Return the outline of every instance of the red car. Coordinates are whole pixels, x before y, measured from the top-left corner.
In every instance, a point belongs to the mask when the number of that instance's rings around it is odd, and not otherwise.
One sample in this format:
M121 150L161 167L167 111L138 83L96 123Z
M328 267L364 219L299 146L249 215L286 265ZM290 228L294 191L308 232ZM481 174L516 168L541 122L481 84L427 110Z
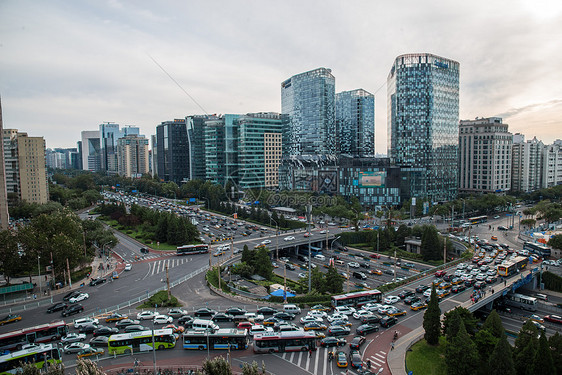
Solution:
M247 321L242 321L244 322L240 322L237 327L240 329L250 329L253 325L252 323Z
M375 254L371 254L370 257L374 259L380 259L380 255L376 253Z
M437 277L443 277L447 272L443 270L439 270L433 274Z
M545 317L544 315L544 320L547 321L548 321L553 323L562 324L562 317L557 315L546 315Z

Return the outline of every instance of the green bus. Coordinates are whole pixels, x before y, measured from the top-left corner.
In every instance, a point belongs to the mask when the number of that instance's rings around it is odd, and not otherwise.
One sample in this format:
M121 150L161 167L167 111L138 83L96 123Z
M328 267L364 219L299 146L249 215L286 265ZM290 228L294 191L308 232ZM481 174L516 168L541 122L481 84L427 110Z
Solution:
M45 344L26 349L25 349L1 356L0 357L0 375L11 374L16 374L19 370L21 373L22 366L26 364L33 364L40 369L46 368L50 365L58 365L62 363L62 358L60 350L56 345L50 344Z
M108 354L128 354L136 352L150 351L153 350L153 338L154 340L154 347L158 350L174 348L176 343L176 335L174 334L172 329L159 329L155 330L148 330L122 334L111 335L108 340Z

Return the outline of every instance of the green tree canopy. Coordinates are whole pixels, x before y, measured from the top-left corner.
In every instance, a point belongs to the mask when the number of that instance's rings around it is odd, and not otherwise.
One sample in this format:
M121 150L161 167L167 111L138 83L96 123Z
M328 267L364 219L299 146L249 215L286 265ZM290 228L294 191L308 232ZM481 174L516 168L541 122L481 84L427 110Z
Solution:
M441 329L440 316L441 312L440 308L438 304L438 298L436 293L435 286L433 285L430 299L427 310L425 311L423 321L423 327L425 331L424 337L426 341L429 345L437 345L439 341L439 337Z
M478 360L478 355L475 344L472 341L465 328L464 324L461 319L458 333L446 347L445 353L447 373L449 375L473 375L476 371L479 365Z
M488 366L489 374L500 375L516 375L512 354L512 350L509 344L505 335L503 335L499 340L493 351L490 356Z

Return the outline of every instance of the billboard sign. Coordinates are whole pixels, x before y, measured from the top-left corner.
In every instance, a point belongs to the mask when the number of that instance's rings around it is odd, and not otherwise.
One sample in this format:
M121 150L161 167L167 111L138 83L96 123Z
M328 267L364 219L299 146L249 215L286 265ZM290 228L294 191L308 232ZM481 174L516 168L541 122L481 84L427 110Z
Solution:
M385 184L386 172L359 172L358 178L360 187L371 187L384 188Z

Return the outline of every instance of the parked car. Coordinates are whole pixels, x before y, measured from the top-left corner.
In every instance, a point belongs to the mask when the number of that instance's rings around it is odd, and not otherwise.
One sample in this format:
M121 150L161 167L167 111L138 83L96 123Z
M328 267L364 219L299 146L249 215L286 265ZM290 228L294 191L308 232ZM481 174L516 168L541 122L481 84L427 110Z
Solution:
M376 332L379 330L378 326L377 326L373 324L363 324L356 328L356 333L363 336L369 333Z
M143 311L139 313L138 312L136 318L139 320L149 320L154 319L154 318L157 314L156 312L150 311Z
M114 327L101 326L99 327L93 331L93 335L94 337L101 336L110 336L110 335L119 333L119 329Z
M86 334L82 333L68 333L67 335L61 338L61 343L64 344L68 344L76 342L84 341L86 338Z
M120 329L126 327L130 325L137 325L141 322L138 320L128 319L124 319L122 320L121 320L116 323L116 327Z
M153 323L156 324L169 324L173 322L173 318L169 316L165 315L156 315L153 320Z
M361 345L366 341L364 336L357 336L353 338L353 339L349 344L350 349L360 349Z
M85 349L91 347L89 346L91 345L80 342L74 342L63 347L63 351L66 355L67 354L77 353Z

